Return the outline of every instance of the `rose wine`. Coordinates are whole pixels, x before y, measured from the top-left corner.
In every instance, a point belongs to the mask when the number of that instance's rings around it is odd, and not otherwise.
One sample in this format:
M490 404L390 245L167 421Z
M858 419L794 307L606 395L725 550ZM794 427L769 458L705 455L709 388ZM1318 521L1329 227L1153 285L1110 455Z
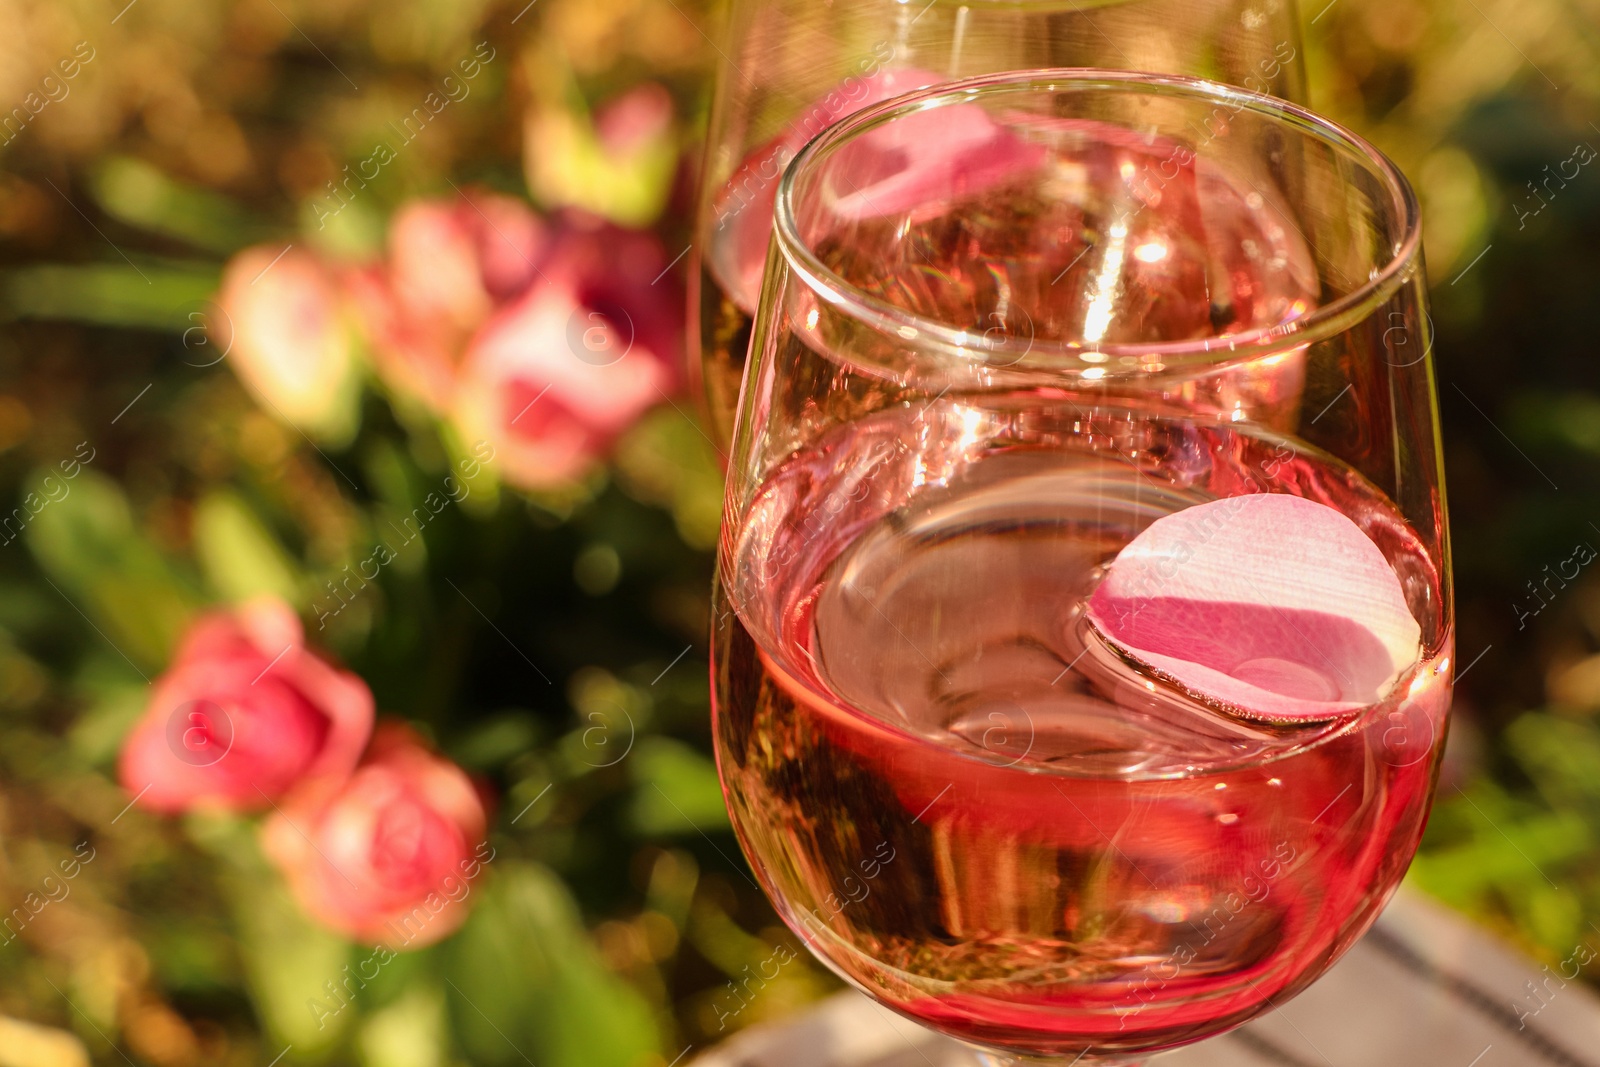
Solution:
M1086 345L1216 341L1298 320L1316 306L1317 276L1302 236L1262 174L1229 171L1177 141L1102 122L1040 118L1002 127L974 105L898 122L851 145L837 160L833 209L798 221L818 258L852 287L872 298L1025 353L1034 341L1072 340ZM769 164L787 147L781 137L751 154L711 204L709 241L692 286L702 382L715 437L729 442L761 284L779 170ZM1256 422L1276 426L1295 408L1303 379L1297 353L1290 352L1272 374L1248 367L1223 385L1249 384L1239 403ZM1192 130L1197 144L1216 137L1209 127Z
M1236 1025L1307 986L1368 927L1404 873L1426 818L1448 703L1451 640L1437 563L1391 502L1349 466L1275 435L1084 395L1065 403L985 397L982 407L949 397L890 409L835 427L779 465L724 534L713 664L715 740L728 804L744 850L788 924L839 974L909 1017L980 1045L1042 1055L1146 1053L1198 1040ZM1240 714L1122 655L1091 623L1085 605L1120 550L1153 522L1194 504L1252 493L1291 493L1344 514L1382 551L1421 630L1421 651L1376 704L1319 721L1274 724Z

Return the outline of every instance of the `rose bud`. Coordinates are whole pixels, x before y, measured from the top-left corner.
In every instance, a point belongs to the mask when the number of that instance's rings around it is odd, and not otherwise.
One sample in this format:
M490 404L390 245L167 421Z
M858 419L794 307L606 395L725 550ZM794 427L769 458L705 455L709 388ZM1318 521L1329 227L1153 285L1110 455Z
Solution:
M463 439L489 441L506 481L530 490L554 487L580 479L620 434L648 408L670 396L681 360L682 302L673 280L660 277L668 265L664 249L652 234L603 225L583 229L573 224L557 238L539 278L523 297L502 310L479 331L469 351L456 418Z
M370 690L357 675L337 669L304 647L301 623L287 603L265 597L234 609L207 613L190 625L168 670L156 679L146 712L123 743L119 769L120 782L145 808L174 813L207 805L235 811L265 808L305 778L342 778L356 765L372 731L374 707Z
M439 414L450 409L459 367L469 336L498 306L520 294L536 278L546 242L545 226L528 206L512 198L473 190L451 199L414 201L399 209L391 224L387 261L353 273L347 281L380 376L391 387Z
M296 899L314 918L349 937L397 951L422 947L450 934L464 921L474 883L494 854L485 839L489 819L483 799L463 769L427 750L408 727L388 723L379 729L366 760L346 781L313 783L290 797L263 827L263 849L283 872Z
M349 438L357 426L360 382L355 358L351 323L335 273L314 254L295 248L256 246L236 254L225 269L218 298L221 314L212 325L219 344L242 383L268 411L315 436L340 444Z

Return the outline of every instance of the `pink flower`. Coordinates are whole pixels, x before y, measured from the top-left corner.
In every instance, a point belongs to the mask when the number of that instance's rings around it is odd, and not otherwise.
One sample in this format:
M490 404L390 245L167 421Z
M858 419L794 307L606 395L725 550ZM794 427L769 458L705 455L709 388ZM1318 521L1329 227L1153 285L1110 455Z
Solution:
M313 434L339 443L355 432L360 382L353 350L351 325L334 272L314 254L292 247L256 246L236 254L224 271L218 302L222 313L212 327L236 374L261 404L279 417Z
M675 386L682 311L662 246L650 233L625 229L574 213L551 236L543 222L518 200L475 191L456 200L415 202L395 216L387 261L352 274L348 285L362 317L379 375L396 391L453 420L463 442L490 444L508 481L524 488L552 488L580 478L630 422ZM646 92L606 124L608 135L625 145L650 124L660 101Z
M304 647L300 622L287 604L268 598L202 616L190 626L169 669L157 679L144 716L123 743L119 771L121 783L143 806L167 813L209 805L237 811L266 807L304 779L343 777L356 765L371 733L374 713L371 692L358 676L336 669Z
M580 478L624 429L674 388L681 357L682 304L672 280L661 277L669 261L655 236L604 224L586 226L570 219L540 268L540 278L521 297L499 311L474 337L463 371L456 422L464 439L489 441L506 480L522 488L550 488Z
M291 796L263 827L263 848L285 876L296 899L313 917L350 937L396 950L423 947L453 932L466 918L473 882L495 855L485 840L489 817L483 800L464 770L426 750L411 729L397 723L380 726L366 760L346 781L313 783Z
M627 158L668 134L673 119L673 103L669 92L660 83L648 82L631 90L605 105L596 116L595 131L600 143L608 154L616 158Z
M525 290L536 277L546 242L545 224L521 201L477 190L450 200L412 202L396 215L390 228L388 261L354 273L348 282L380 375L391 388L417 400L436 413L446 412L453 404L461 356L473 331L500 305Z

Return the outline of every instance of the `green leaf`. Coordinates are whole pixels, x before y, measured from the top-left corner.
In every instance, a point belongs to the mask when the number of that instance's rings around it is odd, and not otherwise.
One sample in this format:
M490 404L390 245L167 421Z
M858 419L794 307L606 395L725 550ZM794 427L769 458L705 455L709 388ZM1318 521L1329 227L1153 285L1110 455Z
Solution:
M542 1067L638 1067L660 1054L660 1041L651 1008L638 991L603 966L566 887L554 873L541 866L504 860L460 934L446 945L450 1006L457 1034L471 1063L486 1065L521 1065L530 1061Z
M232 900L239 946L252 999L263 1028L278 1042L293 1045L297 1057L316 1059L329 1053L358 1014L361 995L355 979L347 982L345 968L355 959L350 942L322 928L303 914L276 873L270 870L255 849L250 823L222 820L210 826L191 825L191 834L213 853L225 858L224 884Z
M149 163L130 157L114 157L103 162L93 173L90 187L95 198L108 215L132 226L183 240L197 247L226 255L268 236L269 231L235 202L215 192L176 181Z
M1512 424L1511 431L1517 438L1552 451L1574 449L1600 455L1600 397L1583 391L1569 390L1559 393L1530 390L1520 392L1512 398L1510 413Z
M632 758L631 770L637 786L629 811L629 820L634 829L643 834L657 835L729 828L730 823L714 763L691 747L673 739L657 736L639 741Z
M149 687L141 682L129 684L121 677L108 685L90 677L87 684L80 678L80 685L91 702L73 721L68 734L72 751L80 763L85 766L106 767L113 763L126 736L143 712L150 697Z
M447 1061L445 1000L442 988L431 982L416 982L394 1003L373 1014L362 1026L358 1042L365 1067L443 1067Z
M1542 880L1528 884L1524 898L1516 903L1513 909L1519 919L1519 927L1532 939L1552 952L1565 954L1582 938L1585 924L1581 902L1570 889L1550 885Z
M209 585L223 600L240 601L262 594L275 595L302 608L301 583L291 558L247 504L234 492L219 489L205 497L196 509L194 534L197 554Z
M1592 811L1600 811L1600 775L1595 774L1600 765L1600 732L1591 724L1546 714L1530 713L1522 716L1508 727L1504 736L1507 747L1551 805L1558 808L1586 807Z
M720 527L724 480L716 451L698 423L669 405L647 414L620 440L614 454L621 487L638 501L669 509L680 534L691 547L705 549L714 548Z
M1458 818L1471 827L1471 838L1466 842L1429 850L1417 856L1410 871L1410 879L1423 890L1452 905L1470 911L1491 889L1512 897L1525 895L1527 888L1557 874L1566 861L1591 851L1594 837L1585 821L1574 813L1550 813L1515 816L1504 803L1494 804L1492 791L1475 787L1476 808L1459 801L1448 805L1445 818Z
M217 290L221 269L212 266L160 265L146 261L141 266L120 262L78 266L44 265L20 268L0 273L0 319L53 319L181 333L197 324L192 316Z
M495 716L468 729L461 738L450 745L450 754L457 763L474 770L485 770L500 766L531 751L536 741L536 732L529 712L517 711Z
M160 552L136 530L126 497L117 482L81 466L73 478L52 471L36 472L27 483L41 487L24 496L24 509L32 510L28 500L47 500L25 527L28 546L61 593L89 617L116 654L144 667L163 665L169 650L197 605L197 598Z
M428 485L422 474L393 442L380 439L374 441L363 456L363 474L374 488L382 506L373 509L371 520L374 537L387 546L395 556L390 565L400 574L414 576L424 572L427 559L427 541L425 533L431 513L424 503L426 495L437 488ZM372 558L366 554L375 550L375 544L366 544L360 550L357 558ZM442 478L437 487L442 488Z
M152 917L144 924L142 939L149 952L153 967L162 989L202 995L211 995L237 988L239 983L231 928L209 916L200 917L179 912L170 916Z

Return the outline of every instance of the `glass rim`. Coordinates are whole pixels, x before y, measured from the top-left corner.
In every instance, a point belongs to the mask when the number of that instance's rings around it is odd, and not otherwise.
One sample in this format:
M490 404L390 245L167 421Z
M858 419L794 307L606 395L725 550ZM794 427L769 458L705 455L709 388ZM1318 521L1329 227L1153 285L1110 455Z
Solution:
M793 274L833 308L880 333L896 337L918 357L930 349L968 363L1013 373L1081 366L1098 368L1102 379L1199 366L1213 366L1311 345L1342 333L1372 313L1410 279L1421 252L1420 207L1410 183L1392 161L1365 138L1307 108L1271 96L1198 77L1094 68L1050 68L982 75L921 88L856 111L819 132L801 148L783 171L774 203L773 244ZM995 353L1010 350L1010 339L994 346L982 331L959 327L874 297L824 264L800 235L792 200L800 176L825 153L882 124L921 111L1002 93L1030 91L1138 91L1231 106L1234 114L1246 110L1362 160L1382 182L1402 233L1386 262L1370 271L1367 280L1351 291L1293 320L1231 334L1191 340L1131 343L1091 343L1078 340L1027 341L1026 349L1011 362L994 360Z

